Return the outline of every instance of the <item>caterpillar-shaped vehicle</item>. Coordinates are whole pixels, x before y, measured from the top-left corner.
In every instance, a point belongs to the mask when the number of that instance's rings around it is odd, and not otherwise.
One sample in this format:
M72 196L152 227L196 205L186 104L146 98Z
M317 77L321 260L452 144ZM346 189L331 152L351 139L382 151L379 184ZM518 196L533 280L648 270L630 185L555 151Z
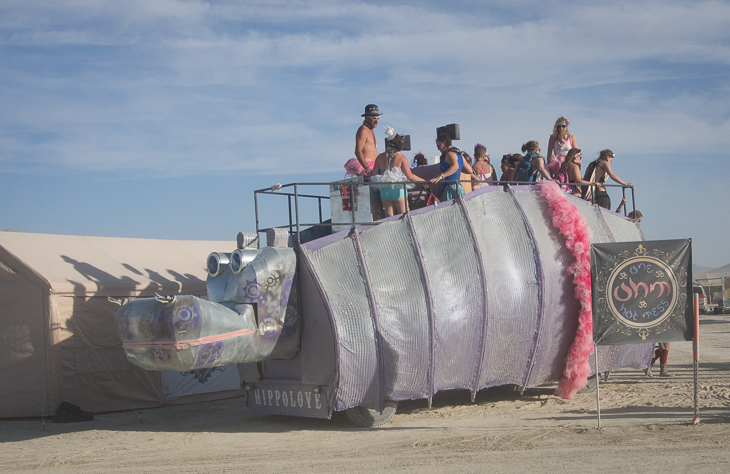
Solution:
M270 246L259 248L241 236L238 249L208 256L207 299L190 296L131 300L119 308L114 319L129 360L144 369L184 371L245 363L248 403L253 412L326 418L343 409L356 424L373 426L388 422L401 400L428 399L441 390L469 389L473 399L482 388L513 384L526 389L570 377L566 359L580 326L579 316L586 297L575 290L576 236L565 235L572 222L590 230L578 245L586 246L594 242L635 241L644 239L638 222L559 191L555 185L486 186L462 197L365 225L354 222L325 236L318 225L298 233L299 225L270 230ZM650 344L599 347L598 368L591 367L592 374L625 367L645 368L653 350ZM369 199L369 190L352 181L329 187L333 196ZM296 184L278 191L299 200ZM562 203L558 211L550 204L551 195ZM343 206L342 198L331 206Z

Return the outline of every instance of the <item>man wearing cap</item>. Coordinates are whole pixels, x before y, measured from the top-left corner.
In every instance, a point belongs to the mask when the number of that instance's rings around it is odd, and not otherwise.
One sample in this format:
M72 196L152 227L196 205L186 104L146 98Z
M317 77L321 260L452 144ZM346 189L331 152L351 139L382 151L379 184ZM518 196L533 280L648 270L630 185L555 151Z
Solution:
M356 135L356 141L355 156L362 167L369 173L372 168L368 162L372 163L378 155L377 145L374 133L374 129L378 123L380 114L377 105L370 104L365 107L365 113L361 115L364 119L363 123L358 129Z

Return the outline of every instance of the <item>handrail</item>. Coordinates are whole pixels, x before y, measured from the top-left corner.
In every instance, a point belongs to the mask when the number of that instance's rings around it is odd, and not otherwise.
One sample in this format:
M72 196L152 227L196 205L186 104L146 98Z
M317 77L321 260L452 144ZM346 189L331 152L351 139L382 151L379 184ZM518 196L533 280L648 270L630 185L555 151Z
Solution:
M363 186L380 188L386 186L400 185L404 188L404 192L408 196L408 190L407 186L415 184L428 186L429 182L422 183L410 181L392 182L388 183L363 181L359 182L351 179L334 182L322 182L292 183L254 190L256 229L256 234L267 231L270 227L260 227L258 195L271 195L286 196L288 203L288 212L289 224L275 227L288 229L290 235L296 235L297 244L301 244L300 235L302 227L307 228L311 227L354 226L378 225L384 223L377 221L355 222L355 206L352 206L352 220L345 222L325 222L322 213L322 200L330 200L330 195L303 194L298 191L301 186L329 186L333 184L338 184L349 188L349 195L353 196L353 186ZM319 222L302 222L300 218L300 198L308 202L313 199L317 200L319 215ZM635 193L634 188L626 185L603 183L590 183L588 184L576 184L576 186L584 187L588 186L593 187L600 185L604 187L621 187L624 199L626 196L626 188L631 188L631 207L635 211ZM538 182L512 181L498 181L487 183L493 186L534 185ZM463 179L461 180L441 180L438 184L467 183L485 183L480 181L471 179ZM624 206L624 216L626 216L628 206ZM411 212L408 208L405 212ZM287 190L292 187L292 191Z

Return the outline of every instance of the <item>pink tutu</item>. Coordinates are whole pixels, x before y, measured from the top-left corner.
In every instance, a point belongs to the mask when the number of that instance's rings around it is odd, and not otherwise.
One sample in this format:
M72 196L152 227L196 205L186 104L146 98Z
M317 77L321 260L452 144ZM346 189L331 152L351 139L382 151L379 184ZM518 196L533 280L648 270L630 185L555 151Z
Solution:
M546 167L551 176L555 178L558 173L561 166L565 159L566 156L558 155L556 156L552 156Z
M345 163L344 167L346 171L345 175L346 179L348 177L362 176L367 174L366 170L362 166L359 161L355 158L351 158ZM371 169L374 165L374 161L366 160L366 162Z

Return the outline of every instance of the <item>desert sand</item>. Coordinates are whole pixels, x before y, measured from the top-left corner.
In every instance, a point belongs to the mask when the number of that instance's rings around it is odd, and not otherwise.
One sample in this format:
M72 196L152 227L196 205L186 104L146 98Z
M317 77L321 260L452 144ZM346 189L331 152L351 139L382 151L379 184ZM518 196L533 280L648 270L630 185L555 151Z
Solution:
M466 391L439 392L430 411L423 400L402 402L391 422L378 429L355 428L343 413L335 413L331 420L252 415L242 399L121 413L98 414L93 422L66 424L45 423L45 431L40 420L0 420L0 472L259 472L530 472L687 472L728 472L730 454L730 316L702 316L701 325L699 386L700 390L700 424L694 425L692 342L672 342L669 359L673 378L645 377L643 371L625 370L611 374L608 381L600 384L601 429L597 428L596 393L579 394L572 402L553 397L554 386L529 389L521 396L513 390L501 388L480 391L474 404Z

